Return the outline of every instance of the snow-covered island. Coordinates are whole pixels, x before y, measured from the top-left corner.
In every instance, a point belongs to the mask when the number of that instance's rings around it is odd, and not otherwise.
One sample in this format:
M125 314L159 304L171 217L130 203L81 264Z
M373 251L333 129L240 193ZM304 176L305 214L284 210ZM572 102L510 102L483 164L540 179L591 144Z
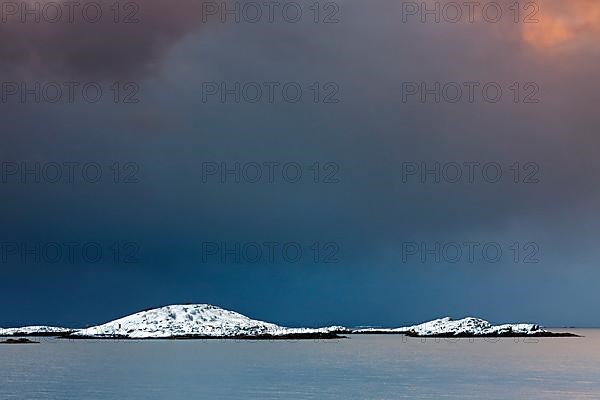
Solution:
M246 338L259 339L308 339L316 338L320 339L339 338L339 333L348 332L347 328L336 326L321 328L289 328L266 322L251 319L241 314L211 305L205 304L191 304L189 305L172 305L140 312L94 327L79 330L66 337L73 338L113 338L136 339L192 339L197 338L212 339L219 338L242 339Z
M0 328L0 337L22 337L31 336L40 337L47 336L52 337L63 336L67 335L76 331L75 329L64 328L60 327L46 326L26 326L28 327L12 328Z
M544 329L537 324L511 324L493 325L489 322L481 319L470 317L458 320L453 320L450 316L416 325L389 329L390 328L369 328L353 330L352 333L357 334L402 334L414 337L445 337L449 338L453 337L457 338L472 337L561 337L578 336L570 333L556 333Z
M187 304L185 305L172 305L143 311L97 326L76 330L65 328L42 326L35 326L20 328L0 329L0 336L52 336L76 339L324 339L341 338L345 334L396 334L417 337L529 337L578 336L568 333L556 333L546 330L535 324L513 324L493 325L483 319L469 318L454 320L448 317L413 326L394 328L365 328L359 329L334 326L319 328L292 328L252 319L236 312L227 310L208 304Z

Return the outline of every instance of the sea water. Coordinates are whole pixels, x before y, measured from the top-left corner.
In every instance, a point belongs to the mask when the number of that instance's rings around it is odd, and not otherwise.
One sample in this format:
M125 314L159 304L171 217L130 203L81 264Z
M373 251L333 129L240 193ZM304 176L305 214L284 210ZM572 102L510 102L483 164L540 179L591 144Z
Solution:
M273 399L519 399L600 399L600 330L568 330L584 336L580 338L502 339L421 339L387 335L351 336L347 339L288 341L244 341L236 340L160 341L73 340L40 338L40 344L0 345L0 399L108 400Z

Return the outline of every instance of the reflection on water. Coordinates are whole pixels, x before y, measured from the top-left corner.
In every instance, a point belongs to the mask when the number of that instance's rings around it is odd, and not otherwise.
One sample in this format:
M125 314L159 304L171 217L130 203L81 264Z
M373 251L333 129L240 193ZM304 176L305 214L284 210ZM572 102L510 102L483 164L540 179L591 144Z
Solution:
M401 398L438 399L500 399L517 398L540 399L591 399L600 397L600 330L579 330L585 338L559 338L532 340L432 340L409 339L401 336L354 336L350 339L330 341L253 342L249 341L75 341L43 339L40 345L0 346L0 399L126 399L130 400L175 399L320 399L393 399Z

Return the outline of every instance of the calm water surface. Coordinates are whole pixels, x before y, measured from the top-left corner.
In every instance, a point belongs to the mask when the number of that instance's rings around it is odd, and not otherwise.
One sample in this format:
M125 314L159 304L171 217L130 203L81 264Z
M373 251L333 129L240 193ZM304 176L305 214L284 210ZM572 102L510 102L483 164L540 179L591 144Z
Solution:
M569 330L586 336L582 338L513 339L491 340L424 340L393 336L353 336L349 339L326 341L77 341L54 339L39 339L42 343L34 345L0 345L0 399L112 400L197 399L402 399L600 399L600 330Z

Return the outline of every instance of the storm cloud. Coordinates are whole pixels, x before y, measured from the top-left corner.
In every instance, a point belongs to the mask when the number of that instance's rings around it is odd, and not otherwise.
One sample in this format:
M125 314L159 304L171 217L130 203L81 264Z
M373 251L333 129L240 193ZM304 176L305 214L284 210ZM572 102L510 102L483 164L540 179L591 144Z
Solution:
M21 25L3 25L14 41L2 46L2 68L32 76L65 74L120 79L122 75L145 76L136 104L2 104L2 160L12 162L98 162L110 180L102 184L22 183L12 174L2 188L2 241L22 243L84 241L104 243L134 241L141 247L138 264L39 264L5 263L0 298L7 310L0 325L43 322L83 324L155 305L189 301L214 303L284 324L407 324L444 315L477 315L494 321L533 320L546 324L598 324L592 305L597 304L597 251L600 155L597 70L600 65L593 20L600 6L589 1L540 1L537 24L514 23L510 12L497 24L479 18L472 23L422 22L418 15L403 22L401 2L348 0L339 3L339 23L317 24L309 11L300 23L219 23L202 26L199 7L177 10L155 4L130 26L98 25L86 33L82 26L63 26L47 35L41 26L19 36ZM235 243L300 242L311 257L314 242L339 244L338 263L291 262L223 262L216 256L202 262L203 241L234 247ZM505 257L502 262L451 263L415 256L403 262L403 242L418 243L502 242ZM235 87L235 82L295 82L304 89L305 97L295 104L281 100L253 102L217 94L204 101L204 83ZM267 163L299 163L305 173L302 181L251 182L205 174L205 163L218 168ZM466 163L498 163L504 171L500 183L480 175L471 183L465 166L461 183L439 176L441 171L421 175L422 169ZM406 82L412 88L463 87L465 82L479 83L476 100L449 101L444 95L414 93L403 99ZM136 184L114 184L114 163L138 165ZM335 82L337 103L315 102L312 88ZM513 243L518 242L519 260L530 254L524 245L534 241L539 247L537 264L513 262ZM490 82L503 88L503 98L496 103L482 97L481 87ZM336 165L335 182L323 183L328 163ZM31 296L45 300L34 310L27 304ZM406 176L406 164L421 169ZM506 10L515 2L501 1ZM523 102L529 94L538 102ZM315 184L315 165L321 174Z
M159 66L165 54L179 39L202 26L203 1L189 0L162 1L157 0L117 3L107 0L89 2L3 1L0 5L2 11L0 27L0 70L6 76L35 77L57 77L115 79L137 77L155 71Z

